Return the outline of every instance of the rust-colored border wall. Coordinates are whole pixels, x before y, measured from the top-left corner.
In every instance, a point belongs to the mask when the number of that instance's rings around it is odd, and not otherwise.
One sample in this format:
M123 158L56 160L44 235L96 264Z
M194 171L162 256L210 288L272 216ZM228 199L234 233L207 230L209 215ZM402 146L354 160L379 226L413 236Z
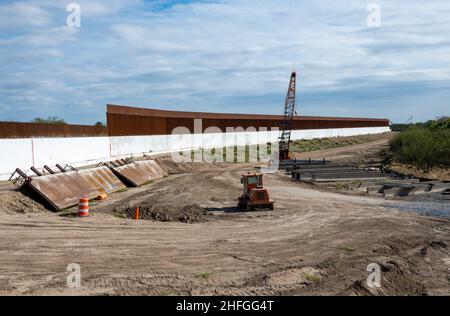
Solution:
M85 137L108 136L108 130L106 126L92 126L80 125L58 124L36 123L8 122L0 122L0 138L19 138L42 137Z
M180 126L187 127L192 133L194 128L194 119L202 119L202 124L203 130L209 127L214 126L220 128L223 132L228 127L237 127L239 126L244 128L253 127L257 128L264 127L270 128L275 127L281 128L283 116L273 115L226 114L221 113L186 112L176 111L168 111L112 105L107 105L107 120L108 132L110 136L154 135L166 135L171 134L173 129ZM298 116L294 118L294 124L293 129L318 129L337 128L378 127L389 126L389 119L364 118L325 117L307 116Z

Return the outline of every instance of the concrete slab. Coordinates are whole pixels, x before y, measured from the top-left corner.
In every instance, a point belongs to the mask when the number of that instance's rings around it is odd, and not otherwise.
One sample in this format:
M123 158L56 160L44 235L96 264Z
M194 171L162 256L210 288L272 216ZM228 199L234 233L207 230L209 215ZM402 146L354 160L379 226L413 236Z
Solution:
M78 172L82 175L85 176L85 180L89 182L92 186L99 187L99 186L107 193L115 192L121 190L126 189L125 185L107 166L97 167L97 168L81 170Z
M450 188L450 183L444 183L440 182L442 183L436 183L432 184L432 186L428 192L429 193L433 193L438 192L440 193L449 188Z
M414 194L417 189L417 187L413 186L403 186L398 189L397 196L402 197L404 197L414 195Z
M427 184L423 185L421 184L417 184L416 186L415 184L415 189L412 195L417 195L426 194L430 192L431 188L432 185Z
M60 210L79 204L79 198L83 196L90 199L95 198L104 192L108 193L120 190L126 188L124 184L106 167L101 167L97 168L78 171L74 171L32 178L23 185L31 189L41 196L56 210Z
M393 188L389 189L384 189L383 194L385 198L388 197L392 197L397 196L398 193L400 189L398 188Z
M150 181L158 179L166 176L165 172L159 167L155 161L151 160L147 160L145 161L138 161L124 166L120 166L112 169L115 174L121 179L131 186L137 187L147 183Z
M354 177L350 178L346 177L339 177L337 176L336 178L318 179L314 179L315 182L319 182L323 183L328 182L339 182L358 181L366 181L371 180L375 177L371 176L364 177L366 176ZM380 179L385 179L385 177L380 177Z
M366 193L369 194L375 194L382 193L384 187L380 185L375 185L377 186L370 186L366 187Z

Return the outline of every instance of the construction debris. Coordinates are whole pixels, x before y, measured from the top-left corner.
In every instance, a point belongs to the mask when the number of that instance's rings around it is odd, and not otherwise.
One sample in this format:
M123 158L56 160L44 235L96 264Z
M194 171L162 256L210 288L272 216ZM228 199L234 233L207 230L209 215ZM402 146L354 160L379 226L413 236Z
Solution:
M328 165L331 161L327 161L325 158L321 160L314 160L310 159L306 160L294 159L280 161L279 169L282 169L288 171L292 171L299 168L304 168L310 166L324 166Z
M387 175L383 173L379 170L365 169L359 169L355 167L348 166L318 165L310 165L302 168L293 170L291 173L293 179L297 181L308 182L332 182L343 181L366 180L370 180L376 178L387 178Z
M450 183L446 183L434 181L416 182L418 181L398 181L396 182L391 181L387 182L382 182L377 185L373 185L366 188L367 194L381 195L385 197L402 197L425 194L434 193L440 193L445 194L445 190L450 190ZM362 187L361 190L365 190Z
M312 183L335 183L346 188L348 190L355 190L372 195L382 196L386 198L401 197L433 193L439 193L446 194L446 190L450 190L450 183L446 183L437 181L425 181L421 182L420 179L401 177L397 174L390 172L385 172L378 168L358 168L354 166L339 166L331 164L292 164L286 167L287 170L292 169L291 174L292 179L296 181Z

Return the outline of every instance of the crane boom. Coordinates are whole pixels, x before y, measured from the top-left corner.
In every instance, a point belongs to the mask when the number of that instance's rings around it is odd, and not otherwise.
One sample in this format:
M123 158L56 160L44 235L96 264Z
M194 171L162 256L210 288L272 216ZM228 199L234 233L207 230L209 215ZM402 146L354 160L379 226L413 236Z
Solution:
M296 97L296 72L292 72L291 76L288 90L285 102L284 113L282 124L281 136L279 138L279 158L280 162L284 160L290 160L290 149L291 135L293 124L293 118L295 113Z

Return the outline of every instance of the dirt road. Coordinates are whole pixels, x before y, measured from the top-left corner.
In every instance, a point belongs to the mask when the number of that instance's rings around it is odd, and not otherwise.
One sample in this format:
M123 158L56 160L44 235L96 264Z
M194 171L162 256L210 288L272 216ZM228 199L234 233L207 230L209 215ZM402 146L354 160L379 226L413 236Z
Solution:
M210 208L209 222L193 224L154 222L115 218L101 208L89 219L63 218L49 213L22 215L0 215L0 294L117 294L121 295L186 294L296 294L449 294L450 242L450 226L448 220L425 217L382 207L380 200L320 192L294 185L279 175L267 176L268 187L276 203L276 212L234 213L234 198L238 192L238 185L234 186L229 182L238 183L238 171L224 171L175 176L147 188L160 193L152 195L148 199L171 199L181 204L190 203L193 198L203 207ZM372 262L380 263L383 276L381 289L371 290L365 283L368 273L365 268ZM69 263L79 263L82 274L82 288L72 290L66 286L66 268ZM201 185L205 180L208 184L207 188Z
M377 136L379 139L359 144L328 149L309 152L303 152L295 153L295 157L299 159L321 159L326 158L327 160L331 160L336 163L348 163L359 164L363 163L368 165L373 164L378 164L384 161L385 157L384 152L389 148L389 142L395 135L395 133L388 133Z
M415 213L385 207L383 199L318 191L293 182L283 173L265 175L266 185L275 203L275 212L239 212L235 207L240 188L239 177L242 172L253 169L249 166L231 165L169 176L148 186L114 195L110 201L96 205L91 217L83 219L59 216L49 212L18 214L0 213L0 295L176 295L180 294L271 295L386 295L450 295L450 223L449 219L419 216ZM134 221L113 216L114 210L146 204L174 207L195 204L205 209L207 221L190 224L178 222ZM72 262L81 266L81 288L69 288L66 283L67 267ZM382 279L380 288L371 288L365 283L369 274L366 270L370 263L380 264Z

